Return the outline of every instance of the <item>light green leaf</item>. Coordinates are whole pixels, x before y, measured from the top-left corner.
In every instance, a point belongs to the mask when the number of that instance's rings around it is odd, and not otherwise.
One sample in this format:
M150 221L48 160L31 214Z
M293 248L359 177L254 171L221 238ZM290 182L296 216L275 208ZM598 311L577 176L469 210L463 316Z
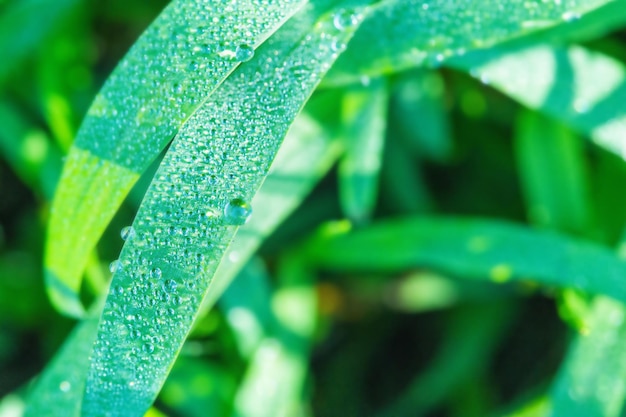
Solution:
M251 213L250 201L263 180L289 126L324 74L350 38L366 11L364 5L348 3L332 6L317 4L302 11L259 48L254 58L237 70L187 122L172 144L159 169L133 224L133 229L114 268L115 272L104 309L88 375L83 406L84 417L97 416L106 411L111 416L141 416L152 402L163 382L192 324L211 279L226 248L238 226L243 225Z
M300 415L298 409L301 402L302 391L307 374L310 341L315 327L316 307L316 295L313 278L301 260L293 254L287 254L279 267L279 286L274 292L272 297L265 300L272 303L262 309L272 308L273 312L271 324L268 328L267 336L255 351L234 402L233 417L266 417Z
M472 219L439 218L435 217L414 218L409 217L379 222L371 227L360 229L350 233L328 234L321 232L319 237L309 242L308 251L311 262L321 268L331 268L338 271L355 270L400 271L418 267L426 267L471 279L489 279L499 282L515 279L530 279L544 285L568 287L591 293L603 294L622 301L626 301L626 263L604 247L578 239L569 238L553 233L538 231L503 222Z
M611 2L610 0L574 0L558 2L543 2L484 0L466 0L453 2L442 0L425 2L418 0L393 0L381 4L362 26L351 43L350 47L330 73L327 84L338 84L357 81L364 75L377 76L425 64L438 65L448 57L462 54L475 48L486 48L516 37L549 27L566 24L595 9Z
M582 141L564 126L533 112L524 112L518 121L515 145L522 188L524 192L529 218L536 224L555 229L581 233L589 228L590 220L589 193L587 187L587 172Z
M24 417L56 417L60 416L73 417L79 417L82 396L85 385L85 374L88 366L93 343L97 334L99 319L98 314L93 314L76 325L74 329L48 366L37 378L28 395Z
M47 290L53 303L62 313L79 317L85 313L78 295L87 258L131 187L172 138L185 120L240 62L249 58L255 48L302 5L302 0L261 1L251 0L237 2L236 7L200 0L179 0L170 4L137 42L111 75L91 106L67 158L60 183L51 209L45 258Z
M626 72L623 64L616 60L600 53L593 52L579 46L559 47L547 45L539 45L525 48L514 46L509 48L505 46L471 53L461 58L457 58L447 63L451 67L467 71L473 76L508 95L528 107L545 113L555 118L564 124L590 136L596 144L625 159L626 149L623 138L626 133L626 110L623 104L626 99Z
M625 322L626 310L623 303L604 297L598 297L594 302L591 313L588 318L588 332L577 336L572 345L553 387L551 395L552 409L550 416L557 417L619 417L626 397L626 355L623 348L623 342L626 338L626 326Z
M378 79L370 81L368 87L354 87L346 92L342 100L343 137L345 144L345 154L340 163L339 168L340 201L346 216L357 222L363 222L369 218L375 206L378 187L378 179L382 161L383 146L385 137L388 101L387 90L385 80Z
M252 259L240 272L219 300L219 306L234 334L240 354L245 358L249 358L256 350L267 334L273 324L273 314L269 302L272 292L268 276L262 261L258 259Z

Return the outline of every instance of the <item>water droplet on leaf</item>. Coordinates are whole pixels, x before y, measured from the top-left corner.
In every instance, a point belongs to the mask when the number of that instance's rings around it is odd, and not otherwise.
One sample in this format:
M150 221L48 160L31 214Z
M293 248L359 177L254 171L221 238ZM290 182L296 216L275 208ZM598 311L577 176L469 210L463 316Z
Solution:
M135 234L135 232L132 226L127 226L123 228L122 227L120 234L121 238L125 241L130 238L132 238Z
M343 10L336 13L333 17L333 24L336 29L342 31L347 29L354 28L357 24L359 19L357 14L349 10Z
M120 270L121 270L122 264L119 260L115 260L111 262L109 266L109 270L111 273L115 273Z
M235 51L235 60L239 61L240 62L244 62L248 61L253 58L254 54L254 49L250 46L246 44L242 44L238 46L237 47Z
M224 209L224 213L227 223L233 225L241 225L245 224L248 220L252 213L252 209L251 205L244 200L240 198L237 198L230 200Z

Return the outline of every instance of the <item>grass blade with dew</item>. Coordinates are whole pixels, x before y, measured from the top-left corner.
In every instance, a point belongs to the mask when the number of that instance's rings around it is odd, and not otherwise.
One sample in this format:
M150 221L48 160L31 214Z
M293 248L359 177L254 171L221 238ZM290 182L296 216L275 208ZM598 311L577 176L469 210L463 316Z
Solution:
M350 2L332 5L319 2L301 11L261 46L255 56L237 70L186 123L175 139L158 170L135 219L132 230L113 269L114 274L102 317L87 379L83 408L84 417L97 416L106 411L111 416L141 416L154 400L192 325L216 268L238 227L246 222L252 210L249 202L261 184L290 125L324 74L345 46L367 11L366 4Z
M335 135L326 124L322 125L316 119L305 112L300 114L295 120L278 152L265 181L251 202L256 212L245 225L241 226L227 250L217 270L209 292L203 300L203 312L212 307L239 271L262 242L287 216L293 212L321 177L329 171L341 152L341 144L333 140ZM323 99L320 104L324 104Z
M365 228L346 233L345 228L330 227L326 230L322 229L317 237L310 241L307 251L311 263L320 268L331 268L336 271L399 271L422 267L439 270L465 278L503 282L514 279L531 280L541 285L567 287L589 293L606 295L621 301L626 301L626 284L622 278L626 273L626 263L605 247L579 239L569 238L555 233L535 230L504 222L468 218L422 217L408 217L382 221Z
M487 48L507 40L553 26L566 24L612 1L609 0L574 0L565 2L505 2L498 0L466 0L454 2L443 0L424 2L420 0L394 0L381 3L364 23L352 41L349 50L339 60L325 81L328 85L358 82L363 75L377 76L423 65L439 66L446 58L479 48Z
M169 5L136 43L110 76L90 107L67 158L51 210L45 256L47 290L54 306L66 315L81 317L85 312L78 295L87 258L134 183L171 140L185 120L228 75L241 62L250 58L256 47L304 3L300 0L247 0L225 7L220 3L204 0L178 0Z

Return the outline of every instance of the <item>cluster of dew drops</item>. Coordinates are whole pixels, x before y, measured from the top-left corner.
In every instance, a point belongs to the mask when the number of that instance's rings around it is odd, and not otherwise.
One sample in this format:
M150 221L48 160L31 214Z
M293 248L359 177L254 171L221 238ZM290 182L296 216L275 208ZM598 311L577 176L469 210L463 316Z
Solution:
M160 267L156 266L149 270L148 274L150 288L155 289L160 287L161 291L154 294L161 294L148 300L148 305L155 307L161 301L167 301L179 306L183 301L182 297L177 294L179 284L176 280L165 276ZM224 226L240 226L246 223L252 215L252 209L251 204L241 198L232 198L223 208L222 218ZM137 312L127 312L121 316L127 325L128 335L132 340L146 339L141 349L144 354L152 354L155 350L155 338L142 335L141 325L136 326L135 322L141 321ZM132 226L125 226L119 234L124 241L129 241L136 237L137 233ZM120 259L112 261L109 267L110 272L114 274L121 271L125 265ZM117 285L110 290L115 296L123 297L126 291L122 285ZM185 284L189 290L195 290L195 283L192 279ZM175 310L167 307L162 314L175 315ZM136 287L132 287L131 295L136 296ZM216 216L212 211L209 215Z

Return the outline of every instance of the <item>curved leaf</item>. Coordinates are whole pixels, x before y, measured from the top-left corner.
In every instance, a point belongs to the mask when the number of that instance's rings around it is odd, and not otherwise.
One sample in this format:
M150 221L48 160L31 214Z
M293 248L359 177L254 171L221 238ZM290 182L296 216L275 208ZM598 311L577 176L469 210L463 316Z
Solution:
M437 65L448 57L462 54L473 49L490 47L504 41L548 27L565 24L599 7L611 2L611 0L577 0L546 2L483 0L465 0L452 2L443 0L425 2L418 0L393 0L381 4L363 24L346 52L338 61L326 81L329 85L357 81L365 75L376 76L426 64Z
M164 148L189 115L225 78L241 61L246 59L261 42L302 5L303 0L247 0L237 2L236 7L206 0L178 0L168 6L137 42L111 75L91 106L67 158L60 183L51 209L45 259L47 289L52 302L59 311L78 318L85 313L78 295L87 258L114 214L134 183Z
M499 282L511 279L531 279L542 284L568 287L592 293L604 294L621 301L626 301L626 263L602 246L552 233L537 231L503 222L470 219L438 218L434 217L414 218L410 217L379 222L372 226L347 233L318 237L309 244L308 253L314 265L339 271L360 270L398 271L419 267L427 267L441 270L467 278L482 279L491 279Z
M289 126L321 78L350 38L365 12L363 5L348 3L340 5L315 4L291 20L259 49L254 59L239 68L186 123L175 139L159 169L133 224L133 229L121 253L104 309L88 375L83 405L83 416L141 416L152 402L163 382L190 328L221 257L239 225L244 224L251 212L249 202L261 183Z

